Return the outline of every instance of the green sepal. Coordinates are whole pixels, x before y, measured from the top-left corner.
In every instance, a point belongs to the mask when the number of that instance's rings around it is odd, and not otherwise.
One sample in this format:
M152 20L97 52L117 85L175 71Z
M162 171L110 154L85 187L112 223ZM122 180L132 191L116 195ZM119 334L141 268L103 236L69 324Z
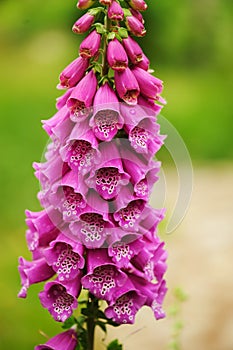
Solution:
M128 32L126 28L122 27L120 27L118 31L118 33L122 39L127 38L128 38Z
M97 325L101 328L104 333L106 334L107 332L106 324L108 324L106 322L98 321L97 320L96 325Z
M72 327L73 325L77 324L77 319L73 316L70 317L63 323L62 328L64 329L68 329Z
M85 323L86 319L86 317L85 317L81 315L76 318L76 322L79 328L82 328L84 323Z
M115 73L113 69L109 68L108 73L108 78L110 79L114 78L114 75Z
M108 345L107 350L123 350L123 347L121 343L120 345L117 339L114 340Z
M103 24L98 22L94 24L93 23L92 27L95 27L97 32L97 33L102 34L102 35L106 33L106 30Z
M104 8L102 7L95 7L97 8L93 8L89 10L88 9L88 14L93 15L91 16L96 16L97 15L101 12L104 12Z
M107 36L107 40L113 40L114 39L116 34L114 33L116 32L109 32Z
M129 9L124 8L123 11L124 11L124 15L125 17L132 16L132 14Z

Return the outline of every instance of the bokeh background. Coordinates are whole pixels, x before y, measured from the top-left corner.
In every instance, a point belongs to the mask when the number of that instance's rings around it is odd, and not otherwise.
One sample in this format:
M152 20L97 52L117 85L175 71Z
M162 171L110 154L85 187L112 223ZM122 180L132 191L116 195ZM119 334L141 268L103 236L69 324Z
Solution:
M163 114L177 129L188 147L194 165L194 191L189 211L180 227L169 236L161 229L161 234L166 241L169 254L168 284L169 290L165 305L167 313L174 303L173 289L179 286L189 295L188 299L183 305L179 317L184 325L181 335L181 348L185 350L233 350L233 278L232 265L233 233L232 229L233 189L232 141L233 127L233 106L232 89L233 85L232 52L233 28L232 24L233 2L226 0L206 0L156 1L148 0L149 10L145 15L148 35L139 41L150 58L157 75L165 81L164 95L168 102ZM18 300L16 296L20 286L17 270L18 254L30 259L24 237L24 208L36 210L40 208L36 198L38 187L31 165L34 160L39 161L47 140L46 134L42 131L40 120L50 118L55 113L55 99L59 94L55 87L61 70L77 55L80 38L71 32L71 26L80 14L73 1L0 0L0 58L1 86L0 101L1 109L0 128L1 160L0 164L1 188L0 214L1 218L0 291L0 349L30 350L36 344L44 340L40 331L52 336L61 329L55 324L46 310L42 309L36 295L42 289L42 285L32 287L26 300ZM125 349L167 349L175 320L171 317L156 323L148 309L139 313L135 326L117 330L117 334L126 345ZM172 159L166 151L160 152L158 158L163 160L168 189L166 203L169 214L175 201L177 189L177 177ZM98 349L105 349L99 342ZM152 202L157 197L154 191Z

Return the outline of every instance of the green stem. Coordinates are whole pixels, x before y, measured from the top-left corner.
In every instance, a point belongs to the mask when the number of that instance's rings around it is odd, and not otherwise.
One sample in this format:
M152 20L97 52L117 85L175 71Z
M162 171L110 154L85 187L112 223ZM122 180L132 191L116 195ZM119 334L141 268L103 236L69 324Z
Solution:
M87 319L87 350L94 350L94 335L96 323L96 315L98 308L98 301L90 292L89 295L88 308L90 312L90 313Z
M106 13L105 18L105 24L106 34L104 39L103 52L102 70L102 77L106 75L107 75L108 71L107 54L107 35L109 31L111 23L110 19L108 17Z

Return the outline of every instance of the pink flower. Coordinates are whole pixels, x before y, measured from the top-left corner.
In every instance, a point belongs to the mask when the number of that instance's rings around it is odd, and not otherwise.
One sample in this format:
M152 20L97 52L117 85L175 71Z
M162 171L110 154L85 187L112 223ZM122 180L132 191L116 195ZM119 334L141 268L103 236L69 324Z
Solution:
M147 9L147 5L145 1L143 0L129 0L129 3L131 7L135 10L141 11L145 11Z
M73 87L81 80L85 73L89 65L89 60L85 59L81 57L79 57L76 59L67 66L60 75L60 85L57 87L64 88L68 88Z
M81 57L85 58L89 58L93 57L97 54L100 47L101 39L101 35L95 30L93 30L82 42L80 45L79 52Z
M107 50L107 59L110 67L115 70L118 71L124 71L128 66L128 58L125 50L119 41L115 38L109 42Z
M134 75L129 68L127 68L122 72L115 71L115 83L117 92L120 98L124 100L125 102L129 104L134 105L137 103L137 98L140 92L139 86L136 79Z
M150 62L146 55L143 52L142 59L141 61L136 63L136 66L146 71L148 71L150 63Z
M108 6L110 6L113 1L114 0L99 0L100 4Z
M45 344L38 345L33 349L36 350L75 350L78 343L77 335L75 331L76 330L70 329L66 331L59 334L48 340Z
M108 16L111 20L120 21L124 19L124 14L123 10L117 1L112 1L108 9Z
M136 78L139 85L141 94L142 94L148 98L154 99L158 98L156 97L161 94L163 89L163 82L159 79L151 75L151 74L144 70L138 67L136 67L132 69L132 71Z
M73 115L79 119L82 117L87 117L85 109L91 106L93 101L93 98L96 92L97 84L97 80L95 74L93 70L91 70L78 84L73 90L67 102L67 105L70 110L72 115Z
M116 134L118 130L122 128L123 124L123 119L120 114L119 109L119 104L118 99L114 91L107 82L99 88L95 96L93 105L94 109L94 113L90 120L90 125L93 129L94 134L99 140L106 141L111 141Z
M122 41L127 54L133 64L136 64L143 60L143 52L141 48L137 42L129 36L127 36L129 37L122 40Z
M77 34L80 34L86 32L88 30L89 30L95 19L96 18L88 13L86 13L76 21L72 28L72 31Z
M132 34L138 37L141 37L145 35L146 33L145 27L144 27L143 23L139 21L136 17L132 16L128 16L127 18L126 16L126 25L128 29L129 30L133 33Z
M84 10L92 6L95 2L95 0L79 0L77 4L77 7L82 10Z

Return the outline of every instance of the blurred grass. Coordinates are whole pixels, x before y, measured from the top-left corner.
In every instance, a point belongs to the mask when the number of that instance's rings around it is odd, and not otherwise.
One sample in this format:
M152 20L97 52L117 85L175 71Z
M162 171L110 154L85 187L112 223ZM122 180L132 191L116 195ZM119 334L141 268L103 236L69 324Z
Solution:
M59 327L41 307L36 295L42 286L31 287L27 301L19 300L15 297L19 288L19 279L17 271L17 255L29 257L24 240L24 209L39 210L39 206L36 196L39 186L31 167L32 162L40 160L47 138L46 134L41 128L40 120L50 118L55 112L55 99L59 94L55 87L59 73L77 54L79 39L70 32L70 27L79 14L75 9L76 0L68 3L52 0L42 3L33 0L2 0L0 4L1 22L0 35L1 61L0 70L2 84L0 98L1 111L0 130L1 163L0 167L1 181L1 197L0 208L2 247L1 260L1 314L5 316L0 320L0 349L6 348L22 350L32 349L34 345L43 339L37 331L41 328L50 335L54 334ZM148 37L141 40L146 53L151 59L157 75L165 81L164 95L168 102L163 114L177 128L184 140L194 162L207 162L215 160L231 160L233 155L232 138L232 112L233 108L232 89L232 46L230 42L233 27L230 20L233 4L226 0L184 1L179 4L164 0L153 4L147 15ZM159 154L163 160L166 156L166 151Z

